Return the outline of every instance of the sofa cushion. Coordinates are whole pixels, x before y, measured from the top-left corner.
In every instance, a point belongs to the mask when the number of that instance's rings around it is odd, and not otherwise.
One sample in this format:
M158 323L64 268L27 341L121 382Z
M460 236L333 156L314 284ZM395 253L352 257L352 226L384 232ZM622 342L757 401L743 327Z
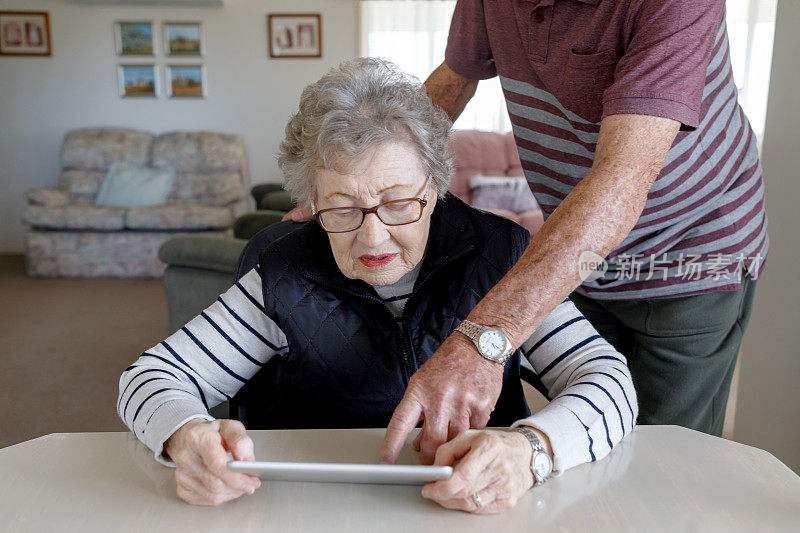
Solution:
M184 172L178 173L172 190L169 196L169 203L182 204L200 204L222 206L247 198L241 174L235 171L221 172Z
M94 199L97 194L106 175L107 171L97 170L72 170L68 169L61 172L59 176L57 184L58 188L63 189L69 192L76 198Z
M47 206L30 205L23 211L23 221L31 226L44 229L99 230L109 231L124 229L124 222L125 210L120 208L88 205L72 205L52 207Z
M519 219L518 223L527 229L528 229L532 236L536 234L544 223L544 217L543 212L540 208L536 210L519 214Z
M154 139L152 147L152 166L170 166L178 172L240 171L244 174L246 167L246 157L244 143L240 136L219 133L205 132L173 132L160 135Z
M72 195L67 191L56 188L32 188L27 191L25 195L27 202L32 205L49 206L63 206L73 203Z
M470 178L471 197L473 206L482 209L497 208L506 209L515 213L538 210L538 206L529 187L527 180L523 177L493 176L476 175Z
M101 205L125 208L160 205L165 204L169 193L172 188L175 177L174 171L169 167L157 168L145 167L124 162L112 163L95 200L96 205Z
M144 165L148 163L150 155L150 146L153 136L149 133L132 129L112 128L89 128L69 131L62 145L61 156L62 169L91 170L107 170L114 162L125 161L140 165Z
M137 207L131 208L127 211L125 219L125 227L129 229L166 230L183 230L222 229L230 227L232 223L232 216L229 208L201 205L161 205L163 206Z

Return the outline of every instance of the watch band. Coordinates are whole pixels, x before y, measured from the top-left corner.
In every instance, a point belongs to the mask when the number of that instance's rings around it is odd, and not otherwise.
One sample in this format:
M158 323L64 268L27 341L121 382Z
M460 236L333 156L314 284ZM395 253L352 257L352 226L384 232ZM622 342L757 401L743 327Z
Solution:
M541 477L538 475L534 466L534 461L537 453L546 453L543 444L537 435L527 427L523 426L519 426L510 430L520 433L526 437L530 443L532 447L531 461L530 468L534 481L534 485L540 485L546 482L549 476Z
M499 358L489 357L481 351L479 341L481 334L490 329L499 331L507 341L507 338L503 332L498 328L480 325L464 319L455 329L455 331L459 331L471 339L478 349L479 354L483 357L491 361L499 363L504 366L514 351L509 341L508 343L508 348Z

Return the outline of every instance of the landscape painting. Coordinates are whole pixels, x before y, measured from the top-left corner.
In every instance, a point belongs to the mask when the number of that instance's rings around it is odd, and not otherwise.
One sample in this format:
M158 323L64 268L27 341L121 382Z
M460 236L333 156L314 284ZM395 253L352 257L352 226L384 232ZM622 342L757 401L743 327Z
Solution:
M170 96L179 98L188 97L204 97L206 93L204 70L203 66L199 65L171 65L167 67L167 76Z
M156 97L156 74L154 65L119 65L118 72L120 91L120 95L126 97Z
M117 54L121 56L152 56L154 52L154 47L152 26L152 22L116 22Z
M200 23L165 23L165 35L166 51L169 56L201 56L203 44L202 41L202 28Z

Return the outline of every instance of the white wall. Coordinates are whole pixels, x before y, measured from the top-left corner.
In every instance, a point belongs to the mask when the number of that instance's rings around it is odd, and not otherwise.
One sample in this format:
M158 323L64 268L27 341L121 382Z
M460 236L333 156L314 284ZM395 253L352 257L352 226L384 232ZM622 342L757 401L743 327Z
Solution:
M797 232L800 225L798 164L800 109L797 98L797 88L800 84L800 71L797 67L797 52L800 48L800 33L796 30L800 17L800 3L795 0L779 0L762 161L764 173L771 245L764 274L757 283L754 311L743 344L734 439L770 451L796 472L800 473L800 326L800 239Z
M53 185L59 172L58 152L66 130L94 126L117 126L144 129L155 133L177 129L221 131L243 135L249 152L251 182L280 181L274 157L289 114L296 108L302 88L322 75L329 68L357 54L356 0L225 0L224 8L182 8L114 6L80 6L60 0L0 0L0 9L49 11L53 46L52 58L0 56L0 251L22 251L24 226L19 222L26 188ZM115 57L113 22L122 19L203 21L205 28L208 96L205 100L123 99L118 96L116 65L126 59ZM323 55L321 59L269 59L266 47L266 14L270 12L314 12L322 14ZM161 53L155 61L162 65L167 61Z

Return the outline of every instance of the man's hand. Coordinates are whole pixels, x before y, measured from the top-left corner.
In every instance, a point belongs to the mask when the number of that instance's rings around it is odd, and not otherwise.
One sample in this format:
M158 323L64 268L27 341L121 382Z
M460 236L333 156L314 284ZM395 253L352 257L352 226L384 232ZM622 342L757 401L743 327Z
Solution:
M303 207L296 207L283 216L282 221L286 221L303 222L307 221L311 219L313 215L310 209Z
M380 457L381 462L394 463L407 437L420 420L424 420L422 430L414 443L414 448L420 451L422 464L431 464L440 445L470 428L485 428L502 388L503 366L480 356L474 344L463 334L455 332L448 337L430 359L419 368L410 379L404 398L397 407L388 426Z

